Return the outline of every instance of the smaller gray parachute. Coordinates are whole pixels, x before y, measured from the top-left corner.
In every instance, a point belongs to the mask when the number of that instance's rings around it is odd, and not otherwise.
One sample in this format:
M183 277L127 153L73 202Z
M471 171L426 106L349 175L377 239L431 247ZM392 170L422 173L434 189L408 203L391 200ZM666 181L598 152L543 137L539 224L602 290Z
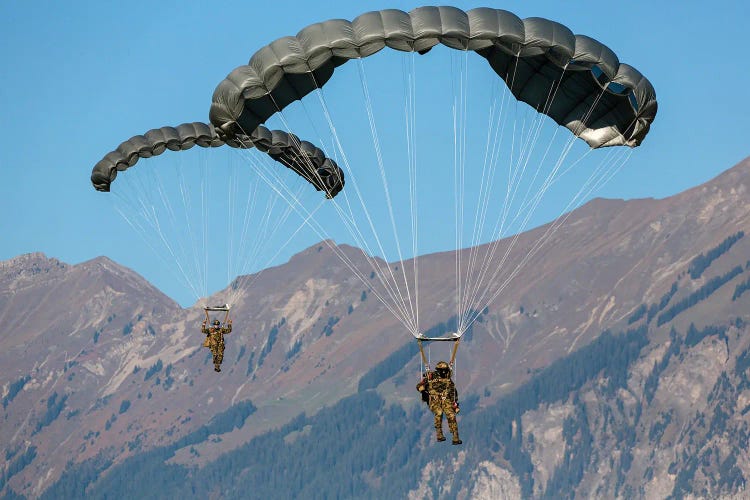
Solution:
M104 156L94 167L91 176L91 181L95 189L99 191L108 192L118 173L132 167L141 159L160 155L167 150L176 151L187 150L196 145L206 148L218 147L224 145L245 149L255 147L260 151L267 153L271 158L291 169L314 186L316 190L325 192L327 198L333 198L342 190L345 182L343 172L333 159L327 158L324 152L310 142L300 140L296 135L278 130L270 130L263 126L258 127L251 135L237 135L226 141L219 137L213 125L197 122L153 129L142 135L135 136L119 145L118 148Z

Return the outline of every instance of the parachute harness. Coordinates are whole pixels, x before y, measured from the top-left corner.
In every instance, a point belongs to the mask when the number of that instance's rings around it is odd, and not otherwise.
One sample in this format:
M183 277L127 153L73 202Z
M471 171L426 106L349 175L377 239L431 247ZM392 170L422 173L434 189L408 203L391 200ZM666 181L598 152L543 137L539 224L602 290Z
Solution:
M432 342L436 341L449 342L453 342L451 353L448 363L454 384L457 382L456 367L456 359L457 351L460 341L460 334L455 334L451 337L427 338L419 338L417 341L421 357L422 366L420 372L420 379L425 378L429 381L433 376L433 372L430 365L429 350L429 345L428 348L428 355L426 355L424 351L423 342ZM457 398L454 402L454 406L458 412L458 401ZM441 399L445 399L445 394L443 394Z

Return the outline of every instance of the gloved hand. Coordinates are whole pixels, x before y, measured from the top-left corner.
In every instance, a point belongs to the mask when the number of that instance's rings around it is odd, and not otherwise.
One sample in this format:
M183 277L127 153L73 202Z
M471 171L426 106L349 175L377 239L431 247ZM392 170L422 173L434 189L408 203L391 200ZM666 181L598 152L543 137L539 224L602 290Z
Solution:
M454 402L453 405L455 413L459 413L460 411L460 407L458 402Z

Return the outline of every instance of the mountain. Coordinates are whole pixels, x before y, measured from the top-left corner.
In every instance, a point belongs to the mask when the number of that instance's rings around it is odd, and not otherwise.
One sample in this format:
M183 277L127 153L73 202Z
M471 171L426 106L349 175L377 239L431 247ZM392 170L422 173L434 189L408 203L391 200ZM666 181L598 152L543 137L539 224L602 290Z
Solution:
M35 253L0 263L0 357L3 412L0 493L8 497L217 496L334 497L671 497L741 495L750 469L748 450L750 399L750 308L750 237L749 158L707 183L663 200L594 200L567 215L560 230L552 223L520 235L508 253L509 270L522 261L542 234L550 238L488 306L460 346L456 376L463 404L459 420L464 447L433 444L431 417L413 390L421 365L412 338L335 253L341 252L360 265L361 250L324 241L294 256L288 263L234 281L230 286L240 293L233 314L235 330L228 338L223 372L216 376L197 330L204 313L198 305L184 310L132 271L102 257L73 266ZM453 313L442 303L453 291L455 253L446 252L419 257L423 323L445 331ZM461 251L464 263L473 252L504 254L510 239ZM449 354L438 346L434 358Z

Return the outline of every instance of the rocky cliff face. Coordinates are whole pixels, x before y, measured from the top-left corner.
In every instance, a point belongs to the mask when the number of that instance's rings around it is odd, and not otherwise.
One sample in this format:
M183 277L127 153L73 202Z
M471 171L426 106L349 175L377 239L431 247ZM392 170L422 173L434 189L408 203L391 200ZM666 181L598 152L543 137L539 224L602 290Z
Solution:
M485 498L528 496L643 497L738 495L750 470L747 453L750 351L748 335L750 284L750 194L747 189L750 161L746 161L706 184L664 200L595 200L575 211L487 309L460 347L456 377L466 407L460 416L466 445L461 453L429 459L429 428L415 446L425 453L408 489L412 498L451 496ZM412 338L323 242L296 255L288 263L231 283L241 296L234 306L235 331L228 338L223 372L215 375L197 329L203 313L199 307L182 309L134 273L103 257L73 266L34 253L0 263L0 355L3 423L0 433L4 464L0 492L39 496L68 472L94 458L103 465L92 476L115 476L119 463L171 445L168 462L178 467L207 467L304 413L310 416L366 389L360 385L366 374L383 374L365 384L391 404L422 413L412 389L420 368ZM447 321L453 312L440 303L454 288L454 278L440 271L456 261L452 252L420 257L422 317L427 326ZM212 419L252 400L254 413L225 428ZM509 261L518 262L549 225L520 235ZM362 259L359 249L341 247L352 260ZM305 439L304 427L283 442ZM508 240L497 243L500 256ZM435 358L448 354L435 347ZM488 244L474 251L491 251Z

